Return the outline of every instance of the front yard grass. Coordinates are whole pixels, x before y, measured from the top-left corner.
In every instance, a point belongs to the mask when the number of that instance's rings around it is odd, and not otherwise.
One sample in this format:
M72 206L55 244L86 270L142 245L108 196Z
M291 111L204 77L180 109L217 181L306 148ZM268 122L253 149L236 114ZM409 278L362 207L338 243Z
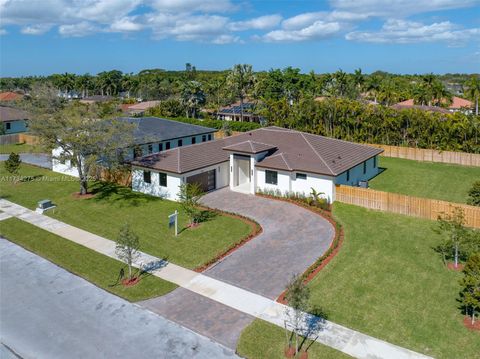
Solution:
M459 304L457 300L460 287L458 281L463 274L446 270L441 258L433 249L438 243L438 235L431 230L437 224L433 221L369 210L354 206L337 203L334 206L334 214L344 227L345 239L343 246L338 254L314 279L309 285L312 294L311 303L324 309L332 321L398 345L438 358L480 358L480 338L478 333L468 331L462 324L463 316L458 308Z
M201 266L249 234L252 230L251 225L237 218L221 215L217 215L193 229L186 229L188 220L178 203L134 192L127 188L104 183L93 183L91 188L95 193L95 197L79 199L72 195L80 190L77 179L33 166L21 164L20 176L31 176L31 180L26 180L16 183L10 180L1 183L0 196L31 209L35 208L39 200L50 199L57 207L54 212L48 210L47 215L109 239L115 240L122 225L127 222L140 237L140 250L191 269ZM168 229L168 215L174 213L175 209L179 211L179 236L175 238L173 229ZM2 163L0 166L0 174L4 179L7 174Z
M273 359L284 358L283 353L286 346L285 330L263 320L257 319L242 332L237 347L237 351L240 356L250 359ZM325 359L345 359L351 357L341 352L318 343L313 343L308 350L309 358L314 359L320 358ZM311 342L309 341L301 348L307 348Z
M134 286L126 287L119 283L118 279L121 268L127 273L126 265L121 262L98 253L94 251L44 230L16 218L10 218L0 222L0 235L17 244L41 256L75 274L91 282L99 287L130 301L138 301L165 294L176 288L175 284L168 282L149 274L143 274L139 283Z
M0 154L20 153L42 153L46 151L40 146L38 145L31 145L24 143L20 143L16 144L4 144L0 145Z
M419 197L423 197L461 203L466 203L468 196L468 190L472 187L473 183L480 178L480 167L471 167L438 163L424 162L394 158L383 157L379 156L379 166L387 169L369 182L369 184L372 189L409 195Z

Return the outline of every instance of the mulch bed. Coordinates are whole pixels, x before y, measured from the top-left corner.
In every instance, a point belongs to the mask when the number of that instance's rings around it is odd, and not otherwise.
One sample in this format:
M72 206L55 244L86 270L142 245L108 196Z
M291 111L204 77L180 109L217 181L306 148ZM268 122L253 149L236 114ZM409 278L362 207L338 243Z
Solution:
M460 263L458 263L457 268L455 268L455 264L454 262L450 262L448 263L447 264L447 268L454 271L462 271L464 267L464 264Z
M140 279L139 277L134 277L131 279L127 279L129 278L124 279L121 281L123 286L128 287L133 286L139 283Z
M293 358L295 355L295 348L291 347L288 347L284 349L284 354L286 358Z
M480 331L480 319L476 319L475 323L472 325L470 316L465 316L463 322L464 326L470 330L475 331Z
M76 192L71 195L76 199L89 199L95 197L96 194L92 193L89 193L82 195L78 192Z
M239 242L235 243L220 254L216 256L205 264L194 269L194 271L199 273L203 272L225 257L229 255L236 250L260 234L263 230L261 226L256 222L249 218L236 214L209 208L205 207L201 207L207 210L210 210L219 214L238 219L247 224L251 227L251 231L249 235L240 240Z

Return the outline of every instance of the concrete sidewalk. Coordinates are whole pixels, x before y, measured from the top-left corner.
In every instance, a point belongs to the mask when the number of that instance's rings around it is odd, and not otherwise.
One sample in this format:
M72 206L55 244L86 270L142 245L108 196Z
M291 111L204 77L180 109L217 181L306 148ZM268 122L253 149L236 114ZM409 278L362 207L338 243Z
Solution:
M148 268L153 275L176 284L193 292L249 315L259 318L283 328L286 317L286 306L267 298L213 278L195 272L144 253L142 253L134 266ZM312 324L321 324L320 334L316 341L357 358L375 358L398 359L428 358L429 357L369 336L334 323L305 314L304 319L306 328ZM109 240L43 215L38 214L26 208L5 200L0 199L0 211L16 217L34 225L115 259L115 243Z

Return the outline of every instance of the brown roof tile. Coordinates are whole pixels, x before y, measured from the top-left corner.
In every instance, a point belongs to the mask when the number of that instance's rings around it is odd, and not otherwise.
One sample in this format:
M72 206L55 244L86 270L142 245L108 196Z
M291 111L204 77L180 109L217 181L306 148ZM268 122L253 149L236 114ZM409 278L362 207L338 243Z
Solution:
M252 154L256 154L262 152L271 150L277 148L275 147L277 146L248 140L246 141L227 146L222 149L229 151L247 153Z

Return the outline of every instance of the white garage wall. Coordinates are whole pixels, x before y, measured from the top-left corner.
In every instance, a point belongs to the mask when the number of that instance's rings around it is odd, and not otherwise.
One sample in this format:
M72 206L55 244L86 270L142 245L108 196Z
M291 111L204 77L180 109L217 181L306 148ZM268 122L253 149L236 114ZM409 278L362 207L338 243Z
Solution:
M52 171L75 177L79 177L77 168L76 167L72 167L70 162L71 161L67 160L63 163L62 163L57 159L56 158L60 157L63 151L59 148L55 148L57 149L52 150Z

